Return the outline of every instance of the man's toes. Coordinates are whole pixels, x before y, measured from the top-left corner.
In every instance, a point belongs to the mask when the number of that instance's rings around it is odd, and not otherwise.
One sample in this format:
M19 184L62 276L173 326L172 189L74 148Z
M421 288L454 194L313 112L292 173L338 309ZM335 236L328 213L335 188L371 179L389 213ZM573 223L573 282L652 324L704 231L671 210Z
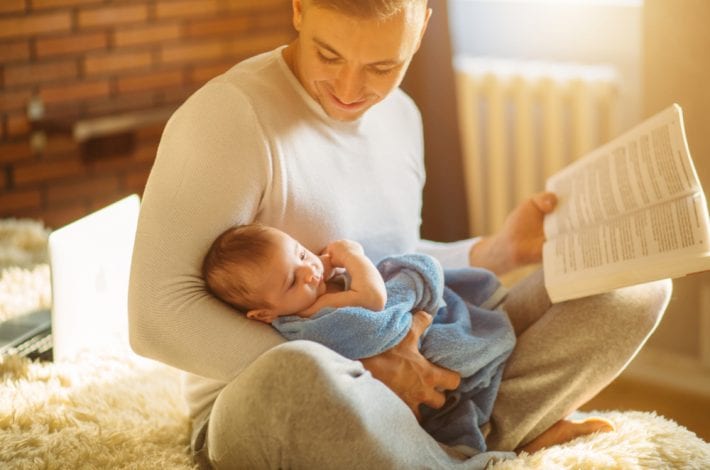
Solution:
M605 419L597 417L593 417L585 419L581 423L583 432L578 435L589 434L596 432L610 432L615 430L614 425L609 421Z

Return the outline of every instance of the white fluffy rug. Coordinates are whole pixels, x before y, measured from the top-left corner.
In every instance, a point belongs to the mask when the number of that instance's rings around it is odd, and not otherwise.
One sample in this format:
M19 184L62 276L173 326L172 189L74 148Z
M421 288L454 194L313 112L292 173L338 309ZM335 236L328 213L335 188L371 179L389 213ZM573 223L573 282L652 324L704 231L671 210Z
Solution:
M48 230L39 222L26 219L1 219L0 224L0 322L36 308L48 308L51 302L51 291L49 283L49 268L47 264L47 244Z
M542 469L546 470L571 469L684 469L706 470L710 468L710 445L685 428L672 421L652 413L631 411L623 412L608 411L592 414L604 417L614 424L616 430L608 433L601 433L577 439L565 444L554 446L531 455L523 454L512 460L501 462L491 467L496 470Z
M0 361L0 468L25 469L116 469L120 468L161 469L185 469L193 467L189 451L189 424L184 404L181 399L177 372L157 364L132 358L104 357L85 358L73 363L58 364L31 362L23 358L10 357Z
M184 405L180 397L177 371L154 363L130 358L94 357L67 364L33 363L24 359L10 357L0 361L0 467L15 469L131 468L148 469L193 469L188 447L189 426ZM530 455L523 454L516 459L497 463L491 467L496 470L543 469L710 469L710 446L685 428L652 413L638 412L602 412L617 428L615 432L586 437Z
M32 362L24 358L10 357L0 359L0 469L119 469L194 469L188 448L189 423L181 396L177 371L154 362L126 356L82 357L74 362L59 364ZM500 462L490 467L496 470L545 469L710 469L710 445L685 428L651 412L611 412L600 413L617 427L615 432L589 436L530 455L524 454L513 460ZM48 270L43 257L44 244L25 241L24 232L32 241L43 229L32 221L12 221L13 236L2 237L10 231L0 222L0 314L10 317L28 309L50 305ZM3 263L3 253L11 253L13 262ZM13 248L6 247L7 239L12 239ZM7 268L9 263L20 267Z

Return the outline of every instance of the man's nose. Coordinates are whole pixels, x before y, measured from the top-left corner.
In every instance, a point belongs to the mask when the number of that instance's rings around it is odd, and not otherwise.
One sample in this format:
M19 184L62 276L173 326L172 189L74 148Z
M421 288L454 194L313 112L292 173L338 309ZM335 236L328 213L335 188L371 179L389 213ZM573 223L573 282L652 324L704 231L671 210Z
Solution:
M362 98L362 90L364 86L364 75L361 70L355 67L351 67L346 65L341 68L336 85L336 90L337 98L342 102L346 104L351 104L358 101Z

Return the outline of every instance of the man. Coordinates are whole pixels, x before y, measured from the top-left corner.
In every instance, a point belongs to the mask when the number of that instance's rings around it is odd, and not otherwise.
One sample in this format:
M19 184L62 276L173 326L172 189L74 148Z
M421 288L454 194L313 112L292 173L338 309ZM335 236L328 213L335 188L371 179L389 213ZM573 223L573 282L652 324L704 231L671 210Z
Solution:
M417 339L431 320L425 312L417 312L410 335L391 351L354 363L317 344L296 341L287 344L268 327L245 319L209 295L200 276L201 261L213 238L229 226L257 221L286 231L317 253L332 239L357 239L374 262L389 254L421 250L438 256L448 268L469 263L485 266L499 273L540 258L543 215L554 209L554 195L539 194L515 209L498 235L440 247L419 240L421 193L424 181L421 121L415 106L398 87L424 34L431 13L424 0L293 0L293 22L299 36L291 44L244 61L198 90L168 121L144 195L134 251L129 296L131 343L137 352L187 371L185 390L193 420L193 446L199 459L217 468L384 468L469 466L453 449L444 449L419 428L415 416L421 403L439 408L444 402L444 391L457 387L459 376L428 363L417 351ZM572 423L562 419L612 380L638 350L658 322L670 295L669 284L659 283L551 306L538 273L512 289L503 305L514 326L518 344L507 365L490 424L484 429L491 450L534 449L608 427L605 422Z

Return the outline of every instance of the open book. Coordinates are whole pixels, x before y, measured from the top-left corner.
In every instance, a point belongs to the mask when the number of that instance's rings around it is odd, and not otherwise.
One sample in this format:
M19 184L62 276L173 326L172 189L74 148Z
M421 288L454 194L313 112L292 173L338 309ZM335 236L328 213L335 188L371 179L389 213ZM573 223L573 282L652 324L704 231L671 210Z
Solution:
M543 265L546 288L553 303L605 292L618 288L659 279L680 277L690 273L710 270L710 228L706 200L689 153L680 105L674 104L614 140L584 156L548 179L546 189L558 195L557 209L545 218L544 227L546 241L543 247Z

